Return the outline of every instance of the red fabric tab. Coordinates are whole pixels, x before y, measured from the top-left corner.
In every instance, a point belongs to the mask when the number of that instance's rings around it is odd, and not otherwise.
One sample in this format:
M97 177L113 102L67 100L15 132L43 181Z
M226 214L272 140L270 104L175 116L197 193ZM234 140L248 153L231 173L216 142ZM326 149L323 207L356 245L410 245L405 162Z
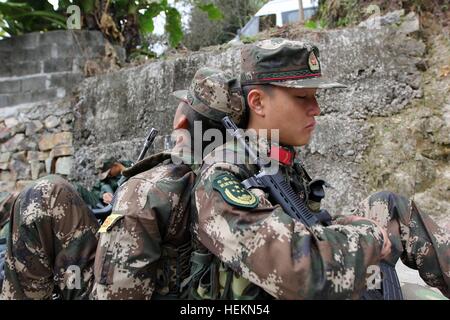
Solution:
M276 160L285 165L292 165L294 156L294 152L272 145L271 148L269 157L270 156L272 159Z

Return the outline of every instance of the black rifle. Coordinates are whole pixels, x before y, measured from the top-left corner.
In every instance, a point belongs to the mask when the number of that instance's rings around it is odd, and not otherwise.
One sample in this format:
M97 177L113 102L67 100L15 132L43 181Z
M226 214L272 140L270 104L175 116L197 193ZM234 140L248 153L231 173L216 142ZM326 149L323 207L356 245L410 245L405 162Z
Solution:
M140 153L138 158L137 162L141 161L145 156L145 155L157 136L158 132L155 128L152 128L146 138L143 148Z
M267 167L261 164L260 160L256 154L245 141L242 130L238 128L234 122L227 116L222 119L224 126L227 130L241 145L249 156L250 160L254 162L259 168L259 172L252 177L244 181L243 185L248 188L252 186L257 186L267 190L272 198L281 206L286 213L294 219L298 220L308 227L326 221L330 215L325 210L321 210L320 215L325 218L321 219L308 208L305 203L295 192L290 185L284 178L280 170L275 173L269 172ZM379 265L383 275L383 293L382 295L385 300L403 300L397 275L394 268L388 264L383 262ZM363 298L368 299L372 299L376 296L371 289L364 294Z
M252 162L256 163L260 172L250 179L254 180L248 182L262 186L269 191L270 195L281 205L285 212L293 218L301 221L305 225L309 227L319 222L318 220L301 199L296 194L290 185L284 178L282 174L279 170L274 174L268 172L267 167L263 166L260 160L256 154L245 141L244 139L242 130L238 128L232 120L227 116L222 119L223 124L227 130L242 146Z
M158 132L155 128L151 128L151 129L145 140L144 145L141 151L137 160L137 162L142 161L145 156L149 148L153 143L158 133ZM105 207L101 208L92 209L92 211L97 219L103 220L111 213L113 205L115 198L115 194L110 204L106 205ZM119 180L119 186L123 184L127 179L123 177Z

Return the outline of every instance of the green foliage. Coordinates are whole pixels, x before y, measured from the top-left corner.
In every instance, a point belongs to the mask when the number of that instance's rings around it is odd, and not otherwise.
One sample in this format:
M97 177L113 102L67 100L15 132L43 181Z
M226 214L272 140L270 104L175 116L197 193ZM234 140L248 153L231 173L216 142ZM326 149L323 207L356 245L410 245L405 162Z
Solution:
M242 36L240 39L242 43L246 44L253 43L259 40L260 40L258 36Z
M348 25L349 25L349 19L346 17L340 17L337 22L337 24L336 22L337 27L344 27Z
M153 59L157 57L155 53L150 50L146 48L140 48L138 49L134 49L132 53L130 53L129 58L131 60L133 60L137 61L143 58L146 59Z
M305 22L304 26L309 29L317 29L318 27L318 23L316 21L312 20L309 20Z
M179 12L174 8L168 8L166 11L166 19L165 30L168 32L169 36L169 42L172 47L174 47L178 45L181 41L183 37L183 32L181 24L181 16Z
M97 29L107 34L111 34L110 28L115 28L114 37L110 36L110 40L123 42L129 54L135 50L140 54L149 55L142 46L142 39L154 32L154 24L153 19L163 13L166 17L165 28L170 46L175 47L183 40L183 32L180 12L168 3L169 0L59 0L57 12L47 0L9 0L0 3L0 37L18 35L29 32L40 31L46 31L58 29L65 29L67 16L66 10L69 5L79 5L82 16L82 28ZM182 0L187 4L191 5L206 13L210 20L219 20L223 19L222 11L210 0ZM101 19L104 15L109 16L105 23Z
M1 30L3 37L7 33L10 35L18 35L29 32L38 31L44 31L65 28L66 24L64 16L53 11L53 7L46 1L28 1L24 2L12 1L0 2L1 25L0 23Z
M364 5L363 3L368 1L348 0L329 0L331 1L319 0L319 11L317 15L317 19L324 22L322 24L332 28L335 27L342 27L352 25L360 21L362 17L364 12L362 8L367 6L369 3Z
M148 11L143 14L138 16L139 22L140 30L143 34L152 33L154 29L153 17L151 15L149 11Z
M183 43L191 50L197 50L203 47L226 43L235 37L238 32L251 18L268 0L209 0L211 5L213 5L222 12L222 19L211 22L211 15L203 10L205 8L200 2L201 0L193 1L196 5L193 10L186 37ZM192 3L192 0L181 0L183 1Z
M319 27L322 29L326 29L328 26L328 24L326 20L324 19L320 19L319 22Z
M140 29L143 34L152 33L154 29L153 18L154 18L164 11L167 10L167 2L162 3L158 2L152 2L146 7L144 12L143 14L139 13L138 12L138 17L140 25Z
M317 29L326 29L327 27L327 22L323 19L317 20L309 19L311 20L307 20L304 25L306 27L304 28L316 30Z
M214 5L211 3L207 4L199 4L198 7L200 10L207 13L210 20L219 20L223 19L223 15L221 11Z

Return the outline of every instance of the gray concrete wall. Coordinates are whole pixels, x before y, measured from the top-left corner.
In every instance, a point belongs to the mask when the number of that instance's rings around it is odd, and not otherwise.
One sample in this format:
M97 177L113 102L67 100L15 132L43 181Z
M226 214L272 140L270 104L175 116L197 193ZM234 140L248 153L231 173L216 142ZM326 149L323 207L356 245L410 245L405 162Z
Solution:
M406 31L394 26L371 30L359 28L288 33L284 36L299 40L306 39L317 44L321 51L321 60L325 75L347 84L349 88L319 92L319 100L322 110L312 142L300 150L305 164L313 177L326 179L334 187L328 190L325 205L335 213L348 210L372 192L387 189L414 197L420 206L433 214L448 218L450 214L450 202L447 194L450 189L449 144L449 98L450 84L436 76L438 67L445 63L445 41L437 41L428 49L414 31ZM196 70L203 66L213 66L239 74L239 47L221 46L190 54L181 54L142 65L85 79L72 94L57 102L46 102L29 107L24 105L0 108L0 142L2 150L0 161L0 181L10 181L13 174L15 186L22 186L21 182L42 174L42 164L62 158L58 167L62 175L70 171L69 178L90 186L95 179L94 160L103 153L135 160L149 127L157 127L161 134L169 134L176 103L169 95L175 90L187 88ZM57 127L45 126L45 120L52 114L59 119ZM31 162L36 156L33 174Z
M12 38L0 40L0 191L20 190L29 182L50 173L56 173L67 177L71 172L73 165L73 127L74 121L73 106L77 104L72 91L85 78L84 71L86 62L102 62L106 54L107 43L99 31L54 31L46 33L32 33Z
M101 57L105 50L105 40L100 32L72 31L55 31L44 33L35 32L16 37L0 40L0 58L2 62L0 66L0 108L19 104L63 98L70 95L73 88L84 79L83 70L85 62L89 59L95 59Z
M423 67L426 47L422 41L394 27L384 27L377 30L370 30L358 28L317 32L313 31L301 32L291 37L298 40L305 39L315 42L321 50L321 61L325 74L347 84L349 88L321 92L319 99L322 109L317 130L310 145L301 150L307 167L313 176L324 178L334 187L327 192L326 206L336 213L349 209L372 192L386 188L409 196L429 192L423 197L417 197L421 205L437 214L450 214L449 198L442 194L437 195L432 191L439 183L416 167L426 163L414 160L422 154L417 145L421 138L415 129L431 115L425 113L411 120L409 114L420 114L416 110L429 110L424 94L423 77ZM89 185L93 180L93 162L96 155L103 153L113 154L130 159L135 159L148 128L156 126L164 135L169 133L176 102L169 98L171 91L186 88L196 70L203 66L211 66L229 70L237 74L239 70L239 47L222 46L201 52L178 56L100 77L86 79L80 86L79 116L75 121L75 162L78 166L72 177ZM448 171L448 164L440 158L425 164L425 168L440 168ZM420 179L425 179L426 183L417 188ZM384 130L394 132L395 136L388 135ZM450 185L447 179L444 184Z

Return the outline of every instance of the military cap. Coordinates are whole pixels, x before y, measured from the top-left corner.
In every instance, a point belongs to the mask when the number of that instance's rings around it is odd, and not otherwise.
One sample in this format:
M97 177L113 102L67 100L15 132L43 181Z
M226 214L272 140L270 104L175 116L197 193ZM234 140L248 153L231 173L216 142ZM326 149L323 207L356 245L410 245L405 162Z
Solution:
M241 50L241 85L266 84L295 88L344 88L347 86L323 77L319 56L319 51L317 47L307 42L295 41L279 38L273 38L244 46Z
M191 83L189 90L182 90L173 92L173 95L179 99L189 104L195 111L212 120L219 121L225 116L230 116L238 124L243 117L244 113L244 108L242 104L242 95L239 86L239 81L228 73L214 68L204 67L197 71Z
M102 180L106 179L114 163L116 163L121 162L114 157L100 157L96 159L95 164L95 168L100 172L99 175L99 179Z

